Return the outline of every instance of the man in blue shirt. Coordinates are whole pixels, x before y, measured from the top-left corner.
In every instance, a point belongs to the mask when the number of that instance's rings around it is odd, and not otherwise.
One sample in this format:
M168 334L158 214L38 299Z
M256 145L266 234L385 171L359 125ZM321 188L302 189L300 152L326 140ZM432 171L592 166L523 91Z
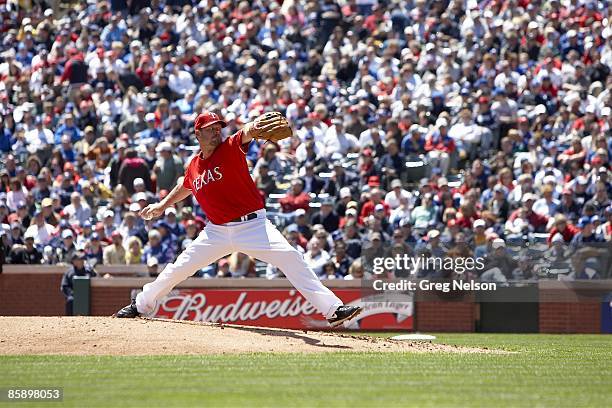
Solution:
M64 123L58 127L55 133L55 144L59 144L62 143L62 135L69 135L71 143L75 143L80 140L82 136L81 132L75 124L73 115L71 113L67 113L64 117Z
M15 58L16 61L20 63L25 67L30 67L33 58L33 54L29 51L27 49L25 45L26 44L20 43L18 47L18 52Z
M113 14L111 18L110 25L107 25L103 30L100 36L101 40L103 41L106 48L108 49L113 41L122 41L124 33L126 32L126 28L120 22L121 16L118 14Z
M147 125L147 129L144 130L136 134L136 138L142 141L151 138L157 141L161 139L162 135L161 131L155 127L155 114L151 113L147 113L145 116L145 121Z
M578 250L584 244L605 242L600 236L595 234L595 228L591 217L584 216L579 219L578 226L582 230L574 236L571 241L570 245L574 250Z
M143 253L144 261L148 261L151 257L155 257L160 264L165 264L173 261L175 256L173 249L169 246L162 244L162 237L159 231L153 230L148 233L149 243L145 247Z
M76 152L74 149L69 135L63 135L61 138L59 151L64 159L69 162L74 162L76 159Z
M425 141L423 137L422 128L417 124L413 124L410 128L408 134L406 134L402 140L401 145L401 149L406 156L417 156L425 153Z

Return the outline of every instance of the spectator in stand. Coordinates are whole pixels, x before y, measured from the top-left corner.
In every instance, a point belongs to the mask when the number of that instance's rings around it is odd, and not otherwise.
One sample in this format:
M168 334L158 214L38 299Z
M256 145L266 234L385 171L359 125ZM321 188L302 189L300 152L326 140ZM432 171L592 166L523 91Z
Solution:
M403 189L401 179L394 179L390 184L391 189L385 196L384 200L388 205L391 210L393 210L400 206L402 199L404 199L408 202L412 199L411 194L407 190Z
M60 246L57 251L58 255L58 262L63 263L69 264L73 256L77 250L75 243L74 234L72 230L67 228L61 231L61 242Z
M148 276L153 277L157 277L159 274L159 264L156 258L154 257L150 257L146 264L147 268Z
M538 197L532 193L526 193L522 198L522 202L523 206L512 213L509 218L508 221L512 222L518 217L523 209L525 218L534 231L539 231L544 230L548 222L548 218L544 215L539 214L533 211L533 206Z
M175 256L174 251L171 246L162 245L162 236L158 230L151 230L148 235L148 242L144 249L143 254L144 259L148 261L150 258L155 257L160 264L165 264L173 261Z
M492 241L490 251L486 256L484 262L484 272L481 274L480 279L485 282L493 282L504 283L513 278L512 272L518 267L518 263L508 252L506 244L504 240L500 238L497 238Z
M159 153L158 159L153 169L157 177L156 182L158 191L162 190L166 190L170 191L175 186L178 179L180 177L184 174L184 166L181 160L177 156L173 154L173 148L171 144L167 142L161 142L157 149L158 155Z
M323 270L321 278L323 280L339 279L343 279L345 277L337 271L336 266L333 262L329 261L323 266Z
M118 265L126 263L126 251L123 245L123 237L119 231L113 231L111 235L112 243L106 247L103 251L103 263L106 265Z
M585 206L590 205L594 207L595 213L603 215L603 210L611 204L608 194L608 189L606 183L603 181L597 181L595 188L595 193L592 198L585 203Z
M142 264L142 257L143 253L141 240L136 236L130 236L126 241L126 245L127 249L125 255L125 263L129 265Z
M309 242L307 247L308 249L304 256L304 259L307 265L314 271L316 275L323 279L324 275L324 267L330 259L329 253L323 249L318 239L313 238Z
M185 235L185 228L182 224L178 223L176 210L174 207L170 207L165 210L164 215L165 216L164 220L170 233L176 237L181 237Z
M15 176L10 182L10 191L8 191L6 199L6 203L10 211L17 211L17 204L20 202L25 202L27 190L20 180Z
M385 256L385 249L383 245L382 239L382 235L378 232L374 232L370 234L370 235L368 240L364 244L361 255L362 264L365 272L367 273L374 274L375 273L374 268L375 258L381 258Z
M65 207L63 211L67 214L71 223L77 223L82 224L86 222L90 219L91 215L91 210L88 204L81 202L81 194L75 191L71 193L70 198L71 204Z
M30 232L25 234L24 239L24 244L22 245L17 244L13 243L11 250L9 254L9 263L16 264L28 264L33 265L40 264L42 260L42 255L40 251L35 247L35 238L34 234Z
M269 173L269 166L267 162L261 162L259 165L258 172L254 179L254 180L259 191L263 194L264 198L275 191L277 190L276 182L275 178Z
M426 153L425 144L425 140L422 136L427 133L427 129L418 125L419 124L413 124L409 129L408 133L403 139L401 143L401 149L404 154L408 157L413 158Z
M229 262L231 277L237 278L252 277L255 272L255 263L253 259L247 255L239 252L235 252L230 255Z
M355 135L345 132L343 120L339 118L334 118L332 121L332 126L327 129L323 140L323 144L325 147L325 155L331 157L334 153L338 153L344 156L349 153L358 151L359 142Z
M420 205L414 208L411 214L411 222L415 228L420 229L425 229L435 224L436 216L436 209L433 203L433 199L431 193L426 193L423 197Z
M130 195L134 193L134 182L136 179L140 179L144 182L146 190L151 190L152 186L151 179L151 173L149 168L146 163L142 158L138 157L138 153L132 149L127 149L125 152L125 157L119 168L118 179L118 183L126 187Z
M178 247L181 248L185 247L184 241L188 240L192 240L192 241L196 239L200 231L199 227L195 220L190 220L185 223L185 234L183 238L179 243Z
M315 173L315 166L314 162L307 161L304 165L305 174L301 179L304 186L304 192L309 193L319 194L326 183Z
M47 244L50 240L54 230L53 226L47 223L44 218L42 211L37 210L33 218L33 222L31 226L26 230L25 235L30 235L34 236L34 243L37 245L43 246Z
M541 188L542 197L534 203L533 207L533 211L548 217L552 217L557 213L560 203L554 196L554 188L550 185L547 184Z
M85 245L85 253L88 263L93 264L103 264L103 256L105 244L100 238L99 233L92 233L89 241Z
M456 149L455 142L447 133L448 125L448 121L444 118L440 118L436 121L435 128L426 139L425 149L428 153L428 157L432 161L432 165L441 169L443 175L447 175L451 162L452 156Z
M360 221L363 223L366 218L374 213L376 206L382 205L384 212L385 216L388 216L390 213L390 208L388 204L382 200L383 192L377 188L374 188L370 193L370 198L363 206L360 215Z
M570 243L571 247L576 250L585 245L596 243L600 243L604 242L602 237L601 237L595 233L595 227L593 221L593 217L588 217L587 216L580 218L578 223L578 227L581 228L579 232L575 234Z
M312 237L313 233L312 226L308 222L306 215L306 211L302 208L298 208L295 212L295 224L300 234L308 240Z
M81 130L75 125L74 120L74 116L70 113L66 113L63 117L63 124L58 127L55 133L55 144L66 143L74 144L81 139ZM67 136L66 142L64 142L63 136Z
M336 273L344 277L349 274L349 269L354 260L347 253L347 244L342 240L338 240L340 241L335 241L333 250L330 254L330 261L334 264Z
M334 209L334 204L333 199L329 198L322 199L320 210L313 215L311 219L311 224L314 225L320 224L324 227L327 232L332 233L338 229L340 220Z
M509 212L510 208L510 204L507 199L506 192L505 188L502 185L496 184L493 189L493 196L487 204L487 209L493 213L498 219L507 219Z
M341 160L333 159L332 166L332 175L328 180L324 189L324 192L332 196L336 196L340 195L340 199L342 199L342 191L349 192L348 196L344 193L345 197L350 197L351 192L351 188L346 186L352 186L356 184L358 179L354 171L346 170Z
M309 209L310 197L307 193L303 191L303 182L298 179L291 181L291 188L284 197L279 200L283 212L293 212L299 209L307 210Z
M349 269L349 274L345 276L345 280L369 279L371 275L366 274L362 263L361 259L355 259L351 265Z
M554 225L551 229L547 241L549 245L552 243L552 239L558 234L562 237L564 242L569 244L577 233L580 231L577 227L572 224L568 223L567 217L563 214L557 214L554 218Z
M397 142L393 138L387 142L386 153L382 156L378 162L378 171L382 176L383 184L387 190L390 185L392 180L398 178L402 178L406 168L406 159L403 153L399 149Z

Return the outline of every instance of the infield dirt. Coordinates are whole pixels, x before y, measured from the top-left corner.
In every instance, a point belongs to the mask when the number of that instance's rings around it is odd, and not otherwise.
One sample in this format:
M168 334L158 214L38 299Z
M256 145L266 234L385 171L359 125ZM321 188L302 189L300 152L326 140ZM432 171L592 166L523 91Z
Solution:
M0 317L0 355L30 354L47 355L175 355L267 352L304 353L351 351L366 352L434 352L469 353L504 353L500 351L480 348L455 346L425 342L396 341L366 336L355 336L343 333L307 331L231 325L144 319L119 319L107 317Z

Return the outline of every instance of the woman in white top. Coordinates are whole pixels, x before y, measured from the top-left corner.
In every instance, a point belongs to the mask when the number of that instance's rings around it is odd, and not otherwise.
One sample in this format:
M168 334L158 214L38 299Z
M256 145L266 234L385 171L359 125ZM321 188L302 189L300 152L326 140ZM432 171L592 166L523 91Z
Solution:
M7 205L12 212L17 211L18 203L26 201L27 189L24 187L19 179L15 177L10 180L10 186L11 190L7 194Z
M323 268L325 264L329 261L330 257L329 253L322 249L320 242L317 238L314 238L309 241L307 248L308 250L304 256L304 259L308 266L313 269L316 275L320 277L323 273Z

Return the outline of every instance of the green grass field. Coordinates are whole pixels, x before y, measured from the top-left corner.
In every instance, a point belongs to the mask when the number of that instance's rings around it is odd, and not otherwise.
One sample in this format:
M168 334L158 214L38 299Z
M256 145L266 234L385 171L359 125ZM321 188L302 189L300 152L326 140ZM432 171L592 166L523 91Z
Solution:
M64 406L84 407L97 406L326 406L558 406L585 407L610 406L612 399L612 335L524 335L440 334L437 341L449 344L479 346L518 352L514 354L355 353L210 355L206 356L100 357L31 356L0 356L0 387L17 386L64 386ZM60 405L52 403L38 403L43 407ZM19 402L19 408L31 405Z

